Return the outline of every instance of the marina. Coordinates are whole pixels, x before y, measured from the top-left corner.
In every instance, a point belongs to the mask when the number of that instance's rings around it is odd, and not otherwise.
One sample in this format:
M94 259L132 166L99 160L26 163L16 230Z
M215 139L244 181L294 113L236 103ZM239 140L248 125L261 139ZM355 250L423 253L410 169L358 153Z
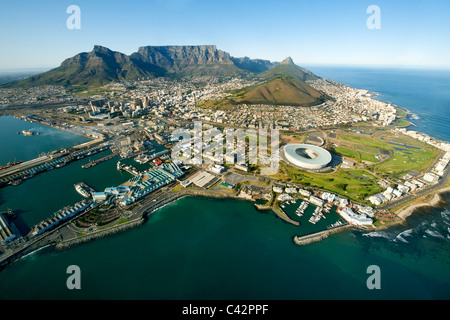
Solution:
M306 209L307 208L309 203L305 200L304 200L297 209L296 212L297 216L302 217Z
M249 281L255 285L244 288L243 297L281 298L272 292L283 292L283 298L324 298L324 292L333 299L335 293L329 284L351 289L343 293L339 291L339 298L372 298L376 297L397 298L448 298L448 294L442 290L447 284L448 240L434 239L426 233L426 238L416 231L422 227L425 219L428 227L434 223L432 215L428 214L407 228L415 228L412 236L405 237L411 243L408 247L402 242L389 241L389 237L405 231L399 227L387 233L377 232L387 237L375 237L356 231L345 232L334 239L315 244L311 248L299 248L285 240L286 235L299 234L297 241L306 240L307 233L323 228L330 229L341 225L333 220L335 207L315 224L305 223L299 228L283 223L274 222L269 215L256 214L243 202L210 202L190 198L155 213L144 227L121 235L86 245L62 254L47 249L28 257L16 265L2 271L3 298L21 297L25 294L32 298L42 296L41 292L25 290L30 286L51 288L46 294L54 298L71 297L66 288L54 285L56 276L49 279L39 276L43 271L50 276L58 274L60 266L72 261L85 265L93 275L106 279L126 268L132 276L125 275L109 290L91 289L86 287L83 291L84 297L98 296L122 298L131 281L138 281L142 284L133 297L159 298L163 295L171 298L186 297L202 298L199 288L207 288L209 297L228 298L228 292L234 292L235 284L204 271L232 272L238 281ZM7 187L1 190L3 199L7 199L8 204L14 201L24 212L18 214L20 218L41 214L36 205L39 201L45 207L47 199L58 198L53 195L63 184L49 179L64 175L74 167L79 171L72 171L76 180L68 182L67 193L78 196L73 190L73 183L81 179L98 188L87 177L104 166L88 170L85 177L79 177L80 165L76 164L44 174L30 182L37 188L27 189L28 182L16 187ZM366 290L364 275L362 282L355 278L355 271L365 275L365 270L354 266L376 264L383 268L387 260L393 282L382 282L387 285L378 292ZM267 268L281 274L288 263L302 270L294 280L279 278L272 283L260 280ZM306 222L312 213L313 207L306 208L302 217L295 214L298 205L287 203L284 208L287 214ZM223 246L222 255L205 260L200 258L203 253L216 252L218 243ZM183 270L189 277L178 277L177 268L180 260L193 262ZM222 266L224 256L240 261L239 266ZM230 231L242 245L241 249L229 242ZM446 212L435 212L433 216L440 219L437 224L443 224ZM185 287L194 288L179 292L180 281L187 281ZM102 172L105 177L119 172L113 169ZM229 227L226 233L219 233L218 225ZM142 265L149 266L148 272L142 273ZM116 164L111 162L104 164L109 168ZM20 200L14 200L12 188ZM264 247L264 252L251 249ZM149 293L151 284L156 290ZM153 245L162 242L164 247ZM44 198L49 192L53 197ZM260 265L266 266L265 270L261 270ZM74 203L69 199L63 203ZM362 290L351 290L360 286ZM411 291L411 287L420 289Z
M322 207L318 206L317 206L313 214L309 220L308 221L313 224L316 224L323 216L322 212Z
M280 207L285 216L292 220L292 221L300 223L299 236L308 234L312 234L334 228L348 223L338 214L338 207L330 203L321 206L313 204L306 199L298 198L294 199L285 201L280 204ZM297 205L298 201L301 204Z

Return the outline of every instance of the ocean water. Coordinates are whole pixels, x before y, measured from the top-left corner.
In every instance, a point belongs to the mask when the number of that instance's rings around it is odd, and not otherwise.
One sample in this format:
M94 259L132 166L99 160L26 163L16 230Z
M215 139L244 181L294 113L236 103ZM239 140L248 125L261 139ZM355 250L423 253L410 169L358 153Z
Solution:
M8 162L12 163L16 161L26 161L36 158L41 153L66 148L89 141L89 139L82 136L76 135L39 124L24 121L11 116L0 116L0 145L1 149L0 156L0 166L6 165ZM24 136L21 130L30 130L39 133L39 135L29 136Z
M164 207L150 215L147 222L143 226L59 252L50 247L28 255L0 272L0 299L271 299L275 300L310 299L450 299L450 195L445 195L447 205L442 208L422 208L409 217L405 224L376 232L349 231L333 235L323 241L305 246L296 246L292 240L294 235L302 234L307 226L307 221L299 227L291 225L278 218L271 212L258 212L251 203L245 201L196 198L185 198ZM450 83L450 75L432 77L433 71L378 70L331 68L309 69L319 75L357 87L373 91L418 115L414 122L417 127L428 128L431 136L450 141L445 121L440 121L441 117L448 117L445 107L450 90L443 82ZM107 162L93 168L91 183L100 188L127 178L116 175L115 162ZM64 177L68 180L67 201L76 201L77 196L69 185L82 178L78 169L81 164L77 162L59 170L68 170ZM78 265L81 270L81 290L68 290L66 286L67 275L66 270L69 265ZM369 276L366 269L374 264L380 268L381 289L368 290L366 283ZM46 214L38 209L39 198L34 198L35 208L30 205L24 214L19 214L27 223L41 219ZM21 209L21 201L10 202L17 189L8 187L0 190L0 201L3 206L14 203L14 209ZM435 95L432 90L424 90L420 99L424 104L416 105L417 85L431 87L433 82L448 93ZM21 198L33 199L31 184ZM47 173L55 179L63 172L56 169ZM435 117L427 116L427 108L436 113ZM27 188L33 179L16 188ZM398 93L390 86L389 82L398 87ZM97 174L104 177L105 181L95 178Z
M416 126L410 129L425 133L435 138L445 141L450 142L450 134L448 131L450 120L450 69L445 69L441 70L403 69L332 67L325 67L309 66L308 69L319 76L337 81L355 88L368 90L379 94L376 98L380 100L389 102L400 107L408 109L411 113L408 120Z

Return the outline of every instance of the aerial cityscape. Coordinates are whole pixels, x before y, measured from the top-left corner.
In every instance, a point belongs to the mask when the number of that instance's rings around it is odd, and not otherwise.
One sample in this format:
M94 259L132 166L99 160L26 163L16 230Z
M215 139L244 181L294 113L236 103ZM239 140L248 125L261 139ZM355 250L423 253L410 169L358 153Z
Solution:
M149 12L154 21L140 23L150 34L128 38L113 26L109 31L90 17L103 7L83 1L76 5L46 5L45 21L60 11L61 28L53 31L55 39L74 37L47 58L29 52L29 61L22 63L17 51L23 48L19 44L1 54L0 77L0 269L1 300L44 299L246 300L375 299L450 299L450 208L450 137L448 133L450 90L449 42L440 38L434 53L421 49L420 39L412 40L407 53L391 39L404 34L391 18L403 8L384 1L368 7L348 2L340 10L325 0L335 14L319 13L312 7L318 19L332 19L345 11L349 18L337 29L349 30L356 19L360 25L352 35L391 49L390 53L366 53L363 40L352 49L341 47L336 39L314 42L309 34L304 36L312 45L307 49L289 40L295 32L278 36L279 48L261 46L262 38L245 40L236 35L236 45L227 40L237 29L256 35L238 12L230 22L238 24L225 31L204 31L200 22L195 21L177 36L182 20L162 32L167 41L156 36L163 18ZM194 20L206 16L204 23L214 24L208 14L223 8L218 24L239 5L233 1L226 10L219 5L176 0L142 5L181 20L190 11ZM271 304L209 307L193 303L173 311L175 315L269 315ZM448 4L436 2L421 13L428 19L441 14ZM324 27L300 27L320 38L332 31ZM2 5L8 22L20 8L12 4ZM132 19L124 18L131 34L141 13ZM128 273L114 284L104 284L124 269ZM256 34L267 34L267 42L276 41L265 25ZM269 2L262 2L254 13L267 13ZM309 6L285 1L298 12ZM309 52L319 45L331 54ZM439 30L440 21L423 28ZM5 44L12 41L9 35L2 35ZM38 35L45 44L50 35ZM242 4L241 10L250 10L250 4ZM44 32L48 26L39 26L37 32ZM437 34L448 39L445 29ZM58 22L49 19L48 29Z

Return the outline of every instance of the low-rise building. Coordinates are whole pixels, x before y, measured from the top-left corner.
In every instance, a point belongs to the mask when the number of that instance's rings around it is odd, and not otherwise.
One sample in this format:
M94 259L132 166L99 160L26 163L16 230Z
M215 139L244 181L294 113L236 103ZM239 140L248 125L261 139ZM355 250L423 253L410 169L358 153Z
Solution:
M314 196L312 196L309 198L309 202L317 206L323 206L324 202L323 200Z

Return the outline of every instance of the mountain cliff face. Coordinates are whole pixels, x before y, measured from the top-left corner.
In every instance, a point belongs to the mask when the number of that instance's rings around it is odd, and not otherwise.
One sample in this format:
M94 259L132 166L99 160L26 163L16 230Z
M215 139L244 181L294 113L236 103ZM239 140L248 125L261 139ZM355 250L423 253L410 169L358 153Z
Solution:
M95 46L93 50L88 53L84 52L63 61L60 67L51 70L44 73L33 76L23 81L13 84L13 86L18 86L57 85L101 85L115 80L132 79L136 79L140 77L153 77L162 76L165 70L152 65L145 64L126 55L101 46Z
M151 78L164 76L169 77L188 77L205 75L222 77L223 76L252 75L259 74L265 79L272 79L279 76L286 75L286 72L302 81L316 77L311 73L294 65L291 59L287 59L280 64L260 59L251 59L247 57L235 58L228 53L218 49L213 45L185 46L144 46L139 48L137 52L128 55L96 45L91 52L80 53L63 61L59 67L46 72L9 85L11 87L26 87L42 85L103 85L113 81L122 80L136 80L140 78Z
M84 52L65 60L59 67L16 83L11 86L33 86L50 84L67 85L100 85L119 80L134 80L142 78L166 76L223 75L241 75L249 72L235 65L228 53L217 49L215 45L202 45L200 46L150 46L140 47L138 51L129 56L101 46L95 46L91 52Z
M140 47L137 53L133 53L131 57L137 60L140 60L146 63L157 65L168 70L179 71L188 66L202 64L213 64L217 63L222 64L233 64L228 53L217 49L216 46L211 45L212 46L150 46Z
M259 73L264 72L278 65L278 63L260 59L250 59L249 57L237 58L231 57L231 59L236 66L244 70L251 71L249 72Z

